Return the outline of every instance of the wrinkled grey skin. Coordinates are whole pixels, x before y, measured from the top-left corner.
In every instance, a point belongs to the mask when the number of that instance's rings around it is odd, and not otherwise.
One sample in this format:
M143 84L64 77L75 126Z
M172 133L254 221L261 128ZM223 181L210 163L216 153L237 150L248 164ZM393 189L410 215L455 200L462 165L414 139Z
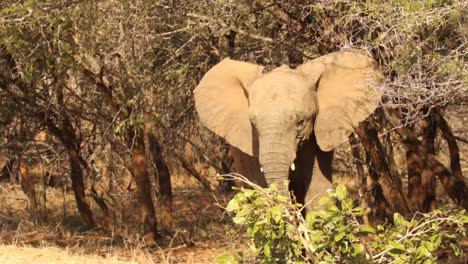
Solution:
M253 64L226 59L211 69L204 77L194 92L197 111L203 124L217 134L223 137L234 147L240 150L237 155L251 155L259 159L238 158L238 172L261 183L263 175L267 184L277 183L281 187L284 180L290 180L290 187L299 203L307 203L312 199L325 193L331 186L331 166L334 148L345 141L356 126L373 112L380 100L380 95L374 88L381 80L381 75L373 60L355 51L348 51L329 54L301 65L296 69L291 69L285 65L267 73L262 73L263 67Z

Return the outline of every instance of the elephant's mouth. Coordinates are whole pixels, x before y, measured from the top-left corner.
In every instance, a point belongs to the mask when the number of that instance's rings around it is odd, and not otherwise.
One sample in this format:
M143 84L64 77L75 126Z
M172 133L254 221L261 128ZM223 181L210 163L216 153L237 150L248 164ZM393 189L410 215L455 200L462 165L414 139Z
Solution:
M294 172L295 170L295 163L293 162L290 167L290 170ZM263 174L264 171L263 166L261 166L260 169L260 170Z

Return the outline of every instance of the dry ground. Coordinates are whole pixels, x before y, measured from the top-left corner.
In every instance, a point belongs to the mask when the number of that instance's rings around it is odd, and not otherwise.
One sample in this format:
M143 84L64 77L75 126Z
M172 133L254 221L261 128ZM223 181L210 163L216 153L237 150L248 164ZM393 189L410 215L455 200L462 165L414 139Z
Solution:
M66 249L62 249L55 247L46 247L38 248L23 246L4 245L0 245L0 262L3 263L26 264L33 263L48 263L55 264L62 263L79 264L83 263L98 264L111 264L138 263L135 261L127 261L119 260L118 257L110 256L103 257L98 255L80 255L72 254Z
M175 234L164 234L157 243L140 236L135 217L130 217L136 210L135 200L130 197L124 197L127 202L122 209L123 213L119 217L127 221L119 220L117 227L121 236L115 236L113 239L98 230L86 230L76 212L72 211L74 207L71 193L61 194L60 190L48 190L48 199L47 222L29 217L26 208L26 198L18 186L0 185L0 252L0 263L4 264L33 263L103 263L140 263L144 264L157 263L214 263L216 258L220 253L246 251L247 245L243 230L232 224L230 218L225 215L220 205L225 204L228 198L221 195L214 197L208 194L196 184L190 183L189 185L175 184L179 187L174 189ZM455 259L447 255L443 263L468 263L468 259L462 260ZM184 242L182 238L194 244L189 246Z
M230 218L225 215L220 205L225 204L228 198L222 195L210 195L198 185L190 181L182 183L175 183L176 187L173 192L174 196L174 233L163 235L157 243L144 237L140 237L140 227L138 223L135 197L122 195L122 204L116 217L116 229L118 234L113 239L98 230L86 230L74 209L72 192L63 194L61 190L47 189L47 210L40 211L40 216L31 217L27 211L27 202L26 197L18 186L7 184L0 184L0 263L145 263L213 263L217 255L227 252L231 252L246 249L242 231L231 223ZM94 207L95 212L100 211Z

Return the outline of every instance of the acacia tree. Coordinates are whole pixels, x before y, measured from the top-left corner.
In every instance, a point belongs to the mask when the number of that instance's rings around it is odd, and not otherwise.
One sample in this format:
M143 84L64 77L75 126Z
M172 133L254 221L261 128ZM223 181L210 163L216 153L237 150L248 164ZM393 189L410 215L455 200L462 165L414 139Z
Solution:
M70 173L80 214L88 225L95 226L97 222L86 196L87 185L94 176L89 164L91 154L109 144L136 181L141 218L146 231L157 235L156 214L161 213L159 219L163 227L171 227L171 186L168 160L175 160L209 188L209 182L199 175L185 155L184 149L188 142L204 161L224 171L230 171L224 160L225 143L200 126L194 110L192 90L206 71L225 57L262 64L270 68L286 62L293 67L309 59L347 47L362 49L379 62L388 80L380 90L384 95L382 106L375 115L360 126L352 144L360 177L362 200L375 210L374 215L390 215L394 212L427 211L434 207L436 175L440 180L450 197L460 205L467 207L467 193L461 169L458 141L444 112L447 105L460 103L466 90L466 37L464 33L467 4L462 1L360 1L335 0L331 1L208 1L155 1L139 0L131 3L117 3L113 1L27 1L23 3L8 1L0 3L0 82L1 126L8 127L11 123L29 133L24 142L33 137L32 131L46 129L60 141L68 156ZM437 157L436 142L439 133L446 141L450 156L450 166L446 167ZM166 205L158 213L151 196L151 175L157 176L159 202ZM405 146L406 170L396 163L393 156L396 142ZM105 212L106 202L93 194L95 200ZM21 149L11 144L3 148ZM408 174L408 184L404 180L403 174ZM361 158L361 148L366 156Z
M11 101L17 114L27 116L39 127L44 127L62 143L68 155L71 179L79 213L87 225L92 227L98 225L85 195L85 188L82 170L88 166L83 158L81 149L82 137L79 132L82 128L83 121L91 113L84 111L79 112L80 121L73 110L81 106L70 100L74 94L68 91L67 84L69 69L73 68L71 48L66 44L73 36L70 26L63 18L71 13L73 5L63 6L45 5L43 9L36 9L33 2L29 2L22 5L2 9L2 13L6 19L2 20L1 47L2 66L1 81L2 94ZM59 31L59 39L54 37Z
M143 98L140 94L142 88L147 86L151 76L145 79L135 76L136 68L143 67L129 50L145 49L142 43L133 43L133 39L109 38L104 34L90 42L88 38L89 29L95 33L108 33L122 25L124 16L137 16L131 6L122 6L123 13L119 14L118 9L85 1L73 3L48 2L38 3L32 2L1 10L9 16L2 24L4 29L2 37L2 64L6 69L2 74L2 92L13 101L12 107L25 110L19 114L32 117L39 127L43 127L62 142L69 155L70 173L79 211L85 223L89 226L96 226L97 222L86 198L85 171L89 182L92 173L82 153L82 147L90 149L89 142L92 137L99 136L103 145L106 141L128 149L129 160L126 164L136 183L142 221L145 231L157 236L157 225L148 172L149 163L146 158L145 133L153 149L153 156L163 191L170 198L165 207L167 212L163 225L171 227L170 184L169 172L161 153L158 141L150 127L144 130L144 124L140 120L144 103L128 103ZM99 11L113 11L117 12L112 18L115 23L101 24ZM120 50L125 59L126 64L116 65L108 61L114 54L106 53ZM107 206L97 195L93 195L99 205L109 214ZM127 30L121 28L124 34L135 31L135 35L145 34L140 28ZM113 223L103 223L110 231ZM116 133L112 126L119 129L122 133ZM94 56L104 58L101 62ZM112 221L108 216L105 221Z

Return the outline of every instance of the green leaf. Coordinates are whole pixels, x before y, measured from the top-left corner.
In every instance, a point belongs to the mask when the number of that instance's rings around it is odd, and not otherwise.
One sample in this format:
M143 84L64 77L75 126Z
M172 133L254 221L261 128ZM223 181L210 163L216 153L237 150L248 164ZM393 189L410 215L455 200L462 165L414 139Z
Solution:
M267 241L264 246L263 249L264 247L264 253L266 257L270 257L271 256L271 252L270 248L271 244L271 241Z
M251 211L245 208L243 209L238 211L236 215L237 219L238 218L248 215Z
M363 225L360 226L360 231L364 233L370 233L375 234L376 232L375 228L374 228L371 226L363 224Z
M341 241L346 234L345 232L341 232L339 233L335 236L334 241L337 242Z
M341 204L342 210L346 212L347 213L348 211L353 209L353 200L349 198L344 198L346 199L343 199Z
M438 247L432 243L428 241L425 241L424 245L427 249L428 251L432 252Z
M325 196L325 197L320 198L319 203L320 206L326 205L330 204L331 200L330 197Z
M361 254L365 251L365 246L362 244L358 244L356 245L355 245L352 252L352 256L355 257Z
M235 197L230 201L226 207L226 211L228 212L232 212L238 210L240 207L239 202L237 198L237 196Z
M439 234L435 234L431 236L430 241L430 242L433 246L438 247L440 245L441 241L441 236Z
M345 185L341 184L337 186L335 191L337 199L340 201L343 201L347 196L347 190Z
M288 202L289 200L289 198L285 196L281 195L279 195L276 197L278 201L284 203L284 202Z
M405 251L406 250L403 244L400 243L395 241L390 241L389 244L393 249L397 249L403 251Z
M121 132L122 128L126 126L127 124L128 119L121 121L114 129L114 134L119 134Z
M251 197L256 193L255 190L246 189L244 190L243 191L245 198L249 198Z
M282 205L277 205L273 207L270 210L271 213L273 218L276 222L279 222L281 219L284 211L283 210Z
M227 253L223 253L223 254L217 256L216 258L216 262L219 264L237 264L239 263L232 255Z
M395 213L393 217L395 226L398 228L407 227L411 226L411 223L404 218L404 217L397 213Z
M453 243L450 243L450 247L451 247L455 255L459 257L463 257L464 255L463 251L460 248L459 244L455 242L451 242Z

